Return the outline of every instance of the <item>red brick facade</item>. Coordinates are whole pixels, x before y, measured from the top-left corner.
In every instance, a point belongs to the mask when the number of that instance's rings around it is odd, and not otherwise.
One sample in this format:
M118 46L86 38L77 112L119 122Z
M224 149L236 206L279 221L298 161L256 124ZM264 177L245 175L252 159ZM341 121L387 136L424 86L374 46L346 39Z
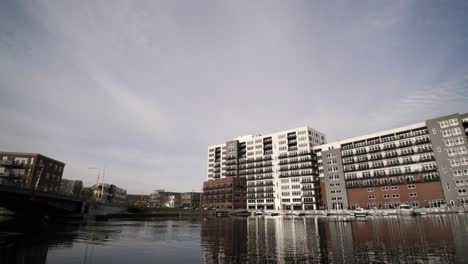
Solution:
M347 193L349 205L351 209L358 207L367 208L395 208L402 204L412 205L414 207L432 207L435 203L439 203L444 200L444 196L441 184L438 180L434 182L415 183L407 184L362 188L348 188Z
M246 178L228 177L227 178L205 181L203 184L203 206L215 209L244 209L247 207L246 194Z
M323 209L327 208L327 202L326 189L326 184L324 180L321 180L320 183L320 189L321 199L320 198L321 205L320 203L319 208L323 208Z

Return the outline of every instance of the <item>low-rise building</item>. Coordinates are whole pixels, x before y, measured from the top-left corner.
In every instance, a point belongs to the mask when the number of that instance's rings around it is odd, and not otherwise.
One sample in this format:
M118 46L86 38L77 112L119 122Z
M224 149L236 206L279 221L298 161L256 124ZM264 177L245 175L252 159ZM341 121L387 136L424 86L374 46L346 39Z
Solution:
M98 183L100 184L93 185L92 188L94 193L94 197L95 197L97 201L105 202L118 203L125 203L126 201L126 190L118 187L112 184L102 183Z
M40 154L34 153L10 152L0 152L0 184L11 185L43 191L50 192L58 192L59 190L65 164L65 163Z
M227 178L216 179L205 181L203 184L203 206L208 208L217 209L247 209L247 201L246 178L244 177L240 178L236 177L225 177Z
M201 206L201 201L202 193L194 192L188 192L186 193L182 193L181 197L182 203L182 207L193 208L200 208Z
M150 206L153 207L178 208L180 208L182 205L181 193L175 192L168 192L163 189L159 189L154 191L154 192L150 194Z
M150 195L136 194L127 194L126 199L128 205L138 207L150 207Z
M73 196L80 196L81 192L83 188L83 182L80 180L74 180L62 179L60 185L60 193Z

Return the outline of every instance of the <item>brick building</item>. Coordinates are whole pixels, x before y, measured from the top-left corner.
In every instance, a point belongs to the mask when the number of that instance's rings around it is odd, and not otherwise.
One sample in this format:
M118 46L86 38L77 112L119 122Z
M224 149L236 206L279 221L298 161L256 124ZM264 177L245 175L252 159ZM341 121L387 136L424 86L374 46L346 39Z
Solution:
M65 163L56 160L40 154L34 153L6 152L0 152L0 184L12 185L44 191L51 192L59 192L62 177Z
M203 206L206 207L220 209L244 209L247 207L246 194L246 178L230 177L205 181L203 184Z
M396 208L402 204L418 207L460 206L468 204L468 113L463 114L454 114L403 127L383 131L372 134L326 144L314 147L314 151L318 156L320 177L325 183L321 191L324 195L328 209L381 208Z

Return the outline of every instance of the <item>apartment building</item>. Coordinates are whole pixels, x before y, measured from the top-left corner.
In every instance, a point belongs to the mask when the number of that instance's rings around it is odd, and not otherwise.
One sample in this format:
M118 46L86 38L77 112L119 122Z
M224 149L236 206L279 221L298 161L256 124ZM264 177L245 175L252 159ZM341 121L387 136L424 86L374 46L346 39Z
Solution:
M320 204L320 193L316 154L311 150L315 146L324 144L326 139L324 134L308 127L302 127L264 135L251 135L239 137L222 144L210 146L208 150L208 161L207 182L228 178L245 178L247 186L247 208L251 210L266 209L289 210L316 210Z
M246 179L243 177L225 177L225 178L210 180L203 182L203 207L215 209L246 209Z
M100 184L96 184L91 187L93 189L94 195L97 201L113 203L125 203L126 201L127 190L118 187L113 184L103 183L98 183Z
M83 188L83 182L80 180L75 180L61 179L60 187L59 192L62 194L74 196L80 196Z
M0 184L10 185L50 192L57 192L59 191L65 163L56 160L37 153L7 152L0 152Z
M468 204L468 156L467 152L468 118L467 114L454 114L425 121L420 123L314 147L314 152L317 156L320 176L324 183L326 202L328 209L365 208L395 208L402 204L407 204L416 207L439 207L447 204L451 206Z
M187 193L182 193L181 196L182 205L181 206L185 208L200 208L201 206L202 193L196 192L185 192Z

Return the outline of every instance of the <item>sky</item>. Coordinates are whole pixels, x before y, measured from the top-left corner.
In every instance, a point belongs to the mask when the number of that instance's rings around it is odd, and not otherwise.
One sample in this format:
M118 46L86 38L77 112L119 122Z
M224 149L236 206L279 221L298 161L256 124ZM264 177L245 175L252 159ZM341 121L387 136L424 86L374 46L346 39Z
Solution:
M160 188L172 191L200 191L207 174L207 149L209 145L220 144L240 135L269 133L296 127L308 126L325 133L329 142L411 124L452 113L468 112L468 1L298 1L103 1L45 1L1 0L0 5L0 150L41 153L66 163L63 178L83 180L86 186L96 182L96 172L88 167L106 168L105 181L127 189L129 193L147 193Z

